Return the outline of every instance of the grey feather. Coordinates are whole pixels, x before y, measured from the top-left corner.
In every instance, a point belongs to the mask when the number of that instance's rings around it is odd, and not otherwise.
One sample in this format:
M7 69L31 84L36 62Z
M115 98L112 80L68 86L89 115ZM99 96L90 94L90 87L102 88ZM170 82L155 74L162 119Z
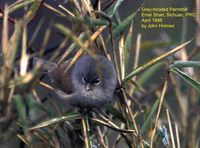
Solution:
M116 72L113 65L107 58L103 56L97 55L95 59L86 54L81 57L81 58L77 60L73 67L66 72L70 60L66 61L58 67L55 63L51 63L42 59L34 58L34 61L40 62L43 66L43 70L47 70L49 77L56 83L57 88L55 92L58 96L60 98L67 101L70 104L77 107L84 108L100 107L104 105L110 101L114 98L114 93L117 83L117 77ZM87 89L88 85L93 89Z

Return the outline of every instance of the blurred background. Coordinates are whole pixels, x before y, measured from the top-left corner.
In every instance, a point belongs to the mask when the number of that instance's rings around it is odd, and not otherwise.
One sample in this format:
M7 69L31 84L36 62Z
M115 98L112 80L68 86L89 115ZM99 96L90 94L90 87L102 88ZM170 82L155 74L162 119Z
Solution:
M162 93L165 80L167 79L168 83L168 88L166 92L160 117L158 121L157 133L154 147L174 147L169 129L168 120L165 109L169 110L172 122L174 138L177 147L194 148L200 147L200 120L199 116L200 112L200 101L199 88L200 72L199 68L186 68L181 70L196 80L195 87L189 85L180 77L169 72L169 66L176 61L200 61L200 36L199 32L200 16L200 5L198 0L194 0L190 1L186 0L167 0L163 1L155 0L150 0L146 1L140 0L124 0L120 4L115 14L111 19L114 28L135 12L138 11L133 19L132 30L130 22L119 34L114 37L114 41L117 52L117 59L119 63L121 62L121 48L125 48L126 41L130 32L132 36L130 43L127 49L128 58L124 77L120 75L123 79L135 69L140 66L156 57L159 57L185 42L194 38L189 45L182 50L168 57L163 61L157 64L146 71L139 74L124 84L127 91L143 108L144 112L142 114L133 100L129 105L134 114L134 118L142 137L145 147L150 147L158 106L158 102ZM69 39L62 47L61 45L67 36L59 29L55 27L55 24L61 24L71 30L77 37L82 31L87 35L87 39L98 27L94 26L91 22L83 24L77 21L71 21L69 16L65 9L74 12L75 8L71 1L65 0L34 0L40 3L37 7L34 17L30 19L27 24L27 55L35 56L43 49L42 58L50 60L56 53L57 50L61 51L58 55L63 55L69 47L75 40ZM75 124L80 131L80 123L75 122L63 123L57 128L51 128L37 129L31 133L27 132L21 121L20 111L14 107L13 112L12 121L5 121L3 112L0 117L0 142L3 148L16 147L70 147L69 143L76 143L76 137L69 127ZM25 100L25 108L22 114L26 112L27 126L29 127L48 119L59 116L63 114L74 113L78 116L77 111L62 102L57 100L55 94L37 83L40 80L51 85L47 77L42 78L35 74L33 80L28 83L28 87L20 84L11 96L18 95L35 100L41 110L31 108ZM175 24L175 29L145 29L141 28L141 11L137 10L142 6L147 7L187 7L190 12L195 12L197 17L169 18L164 18L164 21ZM93 147L131 147L128 141L136 142L132 146L142 147L139 137L131 139L129 134L125 134L100 127L100 130L104 131L105 137L100 146L94 143ZM131 119L128 110L130 108L122 103L122 112L116 105L111 109L107 108L110 120L113 120L118 126L130 129L135 129L135 125L130 121ZM22 19L31 7L28 5L21 8L16 8L13 12L9 14L8 23L8 33L10 38L16 29L15 24L16 21ZM22 57L22 36L20 36L18 47L14 62L14 67L8 81L13 80L19 76L18 71L20 66L19 61ZM0 0L0 34L3 34L3 15L5 6L11 6L17 2L14 0ZM101 10L108 15L108 9L118 1L116 0L101 0ZM113 45L106 42L106 48L111 55L114 51ZM110 30L106 28L102 35L105 40L110 37ZM98 11L98 1L91 0L92 7ZM31 71L34 67L31 57L30 59L27 72ZM97 14L96 17L106 21L104 14ZM163 125L167 127L167 134L158 131L162 129ZM177 140L175 126L178 126L178 132L180 137L180 141ZM1 53L0 63L2 68L5 62ZM0 50L2 50L4 36L2 36L0 42ZM89 48L99 49L100 45L96 47L97 43ZM90 16L87 11L81 17ZM2 135L6 131L11 131L11 134ZM121 120L122 116L123 112L126 120ZM62 15L62 13L67 14L67 18ZM18 106L14 103L9 103L13 106ZM84 1L77 1L79 5ZM71 57L77 54L72 52ZM48 36L47 42L45 42L46 36ZM120 64L118 66L121 71L121 65ZM167 144L162 141L165 139ZM3 75L3 69L0 74ZM105 145L102 144L105 139ZM94 135L97 135L95 130ZM97 142L94 139L93 143ZM69 137L73 135L71 139Z
M141 29L141 20L140 13L139 11L134 19L134 41L138 33L142 33L142 40L145 41L161 40L162 34L166 35L170 39L176 42L182 42L191 39L195 34L197 24L196 23L195 18L167 18L165 20L170 23L172 22L177 26L173 29ZM132 13L136 11L144 2L144 7L187 7L189 10L189 12L196 12L195 5L195 1L189 1L185 0L181 1L177 0L162 1L154 0L147 1L135 0L124 0L119 7L119 13L122 20ZM32 46L36 49L40 47L45 32L45 28L49 26L54 22L61 22L64 24L73 26L72 24L64 18L59 16L44 6L41 6L41 10L40 8L38 14L35 18L28 26L28 35L31 36L35 30L41 20L44 19L44 22L40 30L40 35L37 37ZM62 37L55 30L51 30L53 31L47 48L56 46L60 41L61 43ZM44 2L58 9L62 9L57 6L60 4L67 8L71 7L66 3L69 1L55 0L45 0ZM5 4L9 5L16 1L14 0L0 0L0 7L2 11ZM15 18L19 18L23 16L23 10L19 10L12 14L11 13L11 17ZM108 2L102 0L102 7L105 7ZM11 32L14 26L10 21L10 30ZM90 1L95 5L95 0ZM2 27L2 18L0 24Z

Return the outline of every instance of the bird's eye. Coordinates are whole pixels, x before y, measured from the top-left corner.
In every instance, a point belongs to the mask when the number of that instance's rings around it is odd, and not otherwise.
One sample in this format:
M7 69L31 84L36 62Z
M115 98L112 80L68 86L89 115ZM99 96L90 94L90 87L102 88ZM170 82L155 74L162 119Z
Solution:
M97 78L93 81L94 85L99 85L100 84L100 80L101 79Z
M86 81L85 77L82 77L82 82L85 83L86 83Z

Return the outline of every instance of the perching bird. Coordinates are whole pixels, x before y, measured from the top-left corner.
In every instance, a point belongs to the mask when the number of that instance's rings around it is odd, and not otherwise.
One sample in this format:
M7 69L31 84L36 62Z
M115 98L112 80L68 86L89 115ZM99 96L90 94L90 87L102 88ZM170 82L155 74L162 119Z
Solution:
M114 98L114 93L117 83L117 77L116 72L112 63L106 57L99 55L95 55L95 59L87 54L79 58L73 66L66 72L66 70L71 60L68 60L59 66L58 67L55 63L47 64L47 72L51 79L55 84L57 86L56 93L61 99L66 100L66 102L72 105L80 108L84 108L101 107L110 101ZM44 64L44 61L40 63ZM38 59L35 60L38 61Z

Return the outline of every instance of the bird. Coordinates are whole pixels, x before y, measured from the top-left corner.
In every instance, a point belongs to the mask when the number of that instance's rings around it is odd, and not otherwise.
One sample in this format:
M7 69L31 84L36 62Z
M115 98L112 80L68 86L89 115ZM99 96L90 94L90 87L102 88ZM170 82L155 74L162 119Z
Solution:
M55 84L56 86L55 92L59 98L65 101L71 105L75 107L82 108L82 109L87 108L87 109L97 107L99 108L110 102L114 99L114 93L117 86L117 75L113 63L104 56L102 55L95 55L95 58L88 54L84 54L76 61L74 65L67 70L68 66L71 61L71 59L65 61L60 65L54 63L50 63L44 60L37 58L34 59L35 62L39 61L47 71L47 75L49 76L51 82Z

